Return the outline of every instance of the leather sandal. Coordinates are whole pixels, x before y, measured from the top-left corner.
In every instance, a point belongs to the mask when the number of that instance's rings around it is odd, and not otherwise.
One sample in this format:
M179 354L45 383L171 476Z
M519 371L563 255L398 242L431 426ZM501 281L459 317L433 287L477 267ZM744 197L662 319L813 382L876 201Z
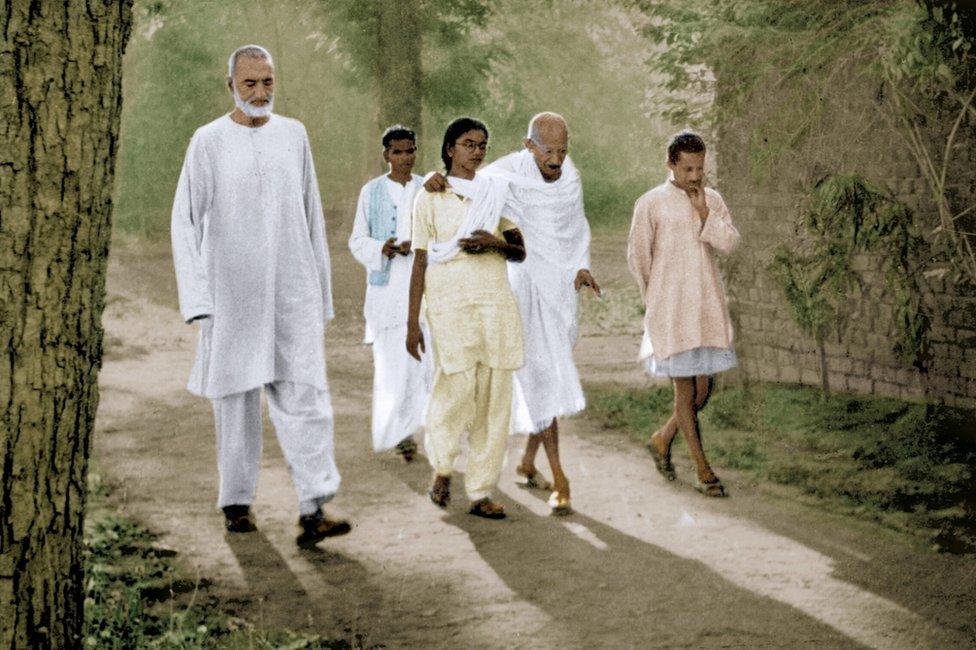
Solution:
M450 499L450 477L443 477L437 476L428 494L430 499L434 504L443 509L448 506Z
M670 454L664 455L661 454L653 440L649 440L645 445L651 456L657 470L667 481L674 481L676 477Z
M697 479L696 478L695 489L705 496L719 498L728 496L728 495L723 485L716 475L711 480L703 482Z
M504 507L500 504L493 502L490 498L486 497L479 500L472 502L469 510L469 514L485 518L498 520L506 518Z
M529 489L536 489L545 491L549 491L553 489L552 485L538 470L534 470L530 473L525 470L521 465L516 467L516 474L526 479L525 482L519 485Z

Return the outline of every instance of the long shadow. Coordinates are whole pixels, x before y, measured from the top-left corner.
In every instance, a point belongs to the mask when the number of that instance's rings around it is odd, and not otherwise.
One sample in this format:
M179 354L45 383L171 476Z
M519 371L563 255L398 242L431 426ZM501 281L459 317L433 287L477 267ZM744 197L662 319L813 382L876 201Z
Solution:
M300 629L308 627L311 622L332 621L326 609L321 607L317 599L312 598L291 570L286 561L261 530L253 532L244 534L225 534L225 541L233 553L243 573L247 588L246 597L239 599L245 610L240 614L246 619L259 625L271 628Z
M793 607L738 587L697 561L684 559L579 513L563 518L541 516L502 497L510 517L504 521L487 521L467 514L462 474L455 474L456 495L443 521L467 533L480 556L519 598L541 609L551 618L543 631L578 639L580 646L615 647L699 647L715 645L726 647L860 647L857 643ZM428 486L410 477L405 481L412 490L425 493Z

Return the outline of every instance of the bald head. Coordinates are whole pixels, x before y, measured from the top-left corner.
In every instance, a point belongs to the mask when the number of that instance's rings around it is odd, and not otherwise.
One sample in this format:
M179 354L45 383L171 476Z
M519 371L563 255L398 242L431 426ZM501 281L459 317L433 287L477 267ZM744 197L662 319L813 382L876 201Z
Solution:
M527 136L523 141L524 145L531 153L545 181L552 182L560 178L562 170L562 165L568 153L568 127L563 117L553 112L544 112L536 115L530 120Z
M564 118L559 114L552 112L542 112L537 114L531 119L528 127L527 138L537 142L543 137L543 133L563 134L568 138L568 127Z

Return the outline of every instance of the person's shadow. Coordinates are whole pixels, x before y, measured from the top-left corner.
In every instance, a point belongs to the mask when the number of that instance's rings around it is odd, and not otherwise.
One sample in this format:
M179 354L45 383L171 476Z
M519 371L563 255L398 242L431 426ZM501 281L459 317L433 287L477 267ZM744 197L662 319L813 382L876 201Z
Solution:
M318 546L298 551L314 570L314 574L306 577L304 586L278 550L259 529L247 534L225 534L225 540L235 556L244 576L248 591L245 597L236 599L242 610L238 614L244 619L268 629L306 630L330 638L343 638L354 642L352 647L365 647L374 610L381 602L381 592L371 581L365 568L357 561L337 551Z
M550 617L542 633L577 640L580 647L670 647L718 645L737 647L794 647L814 644L820 647L858 647L855 642L795 608L734 585L698 561L678 557L661 548L628 535L578 512L566 517L541 516L499 493L509 515L505 521L490 521L467 514L467 499L463 492L463 475L456 472L452 484L454 496L444 521L466 532L480 556L517 597L543 610ZM404 480L411 489L426 494L429 478L421 484L412 469ZM532 491L537 497L545 501L547 493Z

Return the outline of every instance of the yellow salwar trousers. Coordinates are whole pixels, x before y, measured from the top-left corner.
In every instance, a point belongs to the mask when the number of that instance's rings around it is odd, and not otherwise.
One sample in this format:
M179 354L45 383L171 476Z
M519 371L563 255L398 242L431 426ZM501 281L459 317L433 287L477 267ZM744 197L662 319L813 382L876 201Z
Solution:
M510 426L514 370L494 369L478 362L475 367L463 371L447 374L438 366L435 370L432 391L428 407L425 443L426 455L438 476L451 476L455 460L460 452L461 436L467 431L469 452L465 474L465 489L469 498L473 501L488 497L498 482L505 458Z

